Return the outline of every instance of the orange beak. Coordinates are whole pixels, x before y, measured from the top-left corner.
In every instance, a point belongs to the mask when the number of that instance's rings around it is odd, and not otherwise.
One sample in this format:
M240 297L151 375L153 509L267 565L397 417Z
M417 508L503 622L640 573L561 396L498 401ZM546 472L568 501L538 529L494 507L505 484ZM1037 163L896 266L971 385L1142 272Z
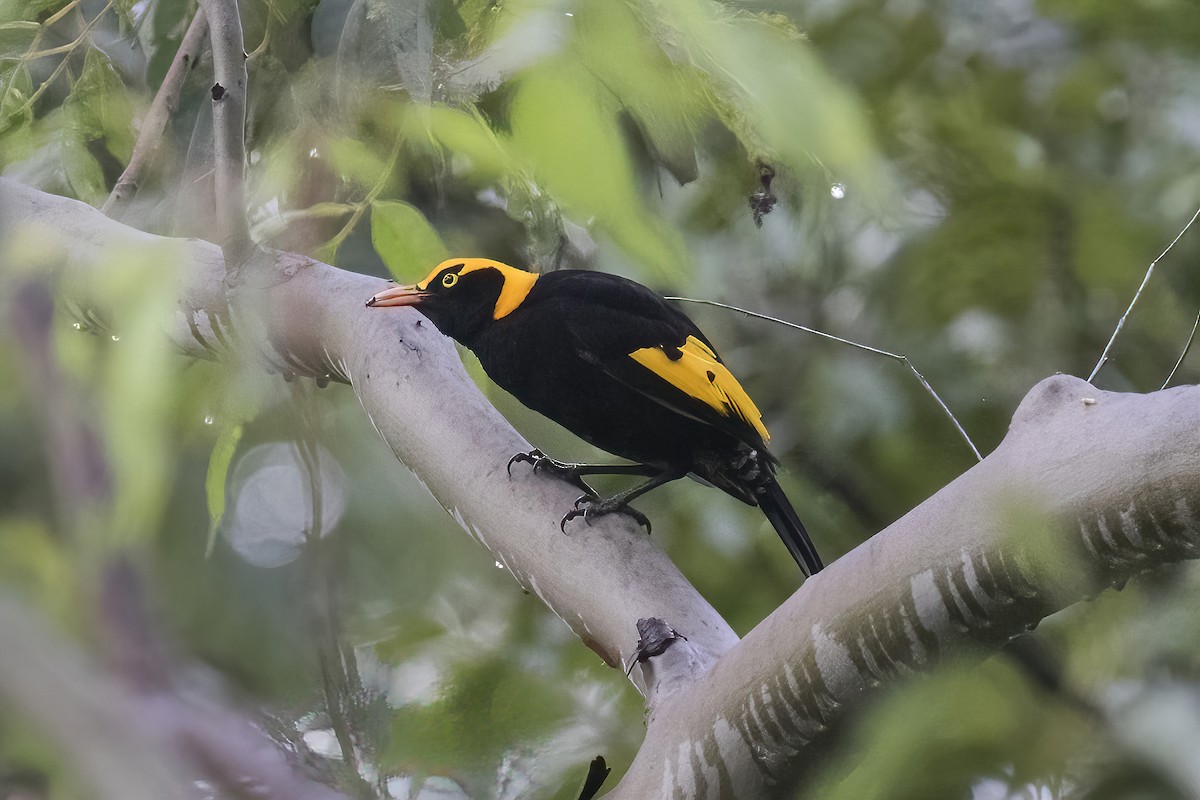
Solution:
M422 291L415 286L394 286L374 295L365 304L369 307L387 307L410 306L418 304L421 300L427 296L427 292Z

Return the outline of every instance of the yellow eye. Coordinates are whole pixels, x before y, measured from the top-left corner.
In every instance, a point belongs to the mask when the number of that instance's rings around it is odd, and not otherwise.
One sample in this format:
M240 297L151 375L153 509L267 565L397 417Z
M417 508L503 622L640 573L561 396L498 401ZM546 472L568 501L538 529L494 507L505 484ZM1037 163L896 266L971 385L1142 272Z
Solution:
M455 273L447 273L442 278L441 282L443 286L448 288L453 286L458 282L459 276Z

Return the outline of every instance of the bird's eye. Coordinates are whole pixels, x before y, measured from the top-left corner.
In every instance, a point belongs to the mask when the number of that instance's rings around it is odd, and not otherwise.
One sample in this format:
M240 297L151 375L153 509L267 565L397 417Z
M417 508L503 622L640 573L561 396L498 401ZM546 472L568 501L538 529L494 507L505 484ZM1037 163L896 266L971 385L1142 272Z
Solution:
M453 286L458 282L459 276L455 273L447 273L442 278L441 282L443 286L448 288Z

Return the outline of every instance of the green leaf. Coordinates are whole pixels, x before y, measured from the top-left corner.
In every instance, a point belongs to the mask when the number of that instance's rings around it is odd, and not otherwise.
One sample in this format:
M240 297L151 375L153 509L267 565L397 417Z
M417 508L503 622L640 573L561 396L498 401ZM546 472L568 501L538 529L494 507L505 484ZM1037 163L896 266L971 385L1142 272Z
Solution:
M414 206L402 202L377 200L371 203L371 236L373 246L392 274L397 280L408 283L422 278L438 263L448 257L448 250L437 232Z
M779 161L796 169L823 168L827 178L855 184L860 189L880 182L867 116L859 100L824 68L814 51L784 17L731 14L725 5L691 0L653 0L656 19L669 20L658 35L667 42L679 42L689 62L703 75L716 99L716 109L752 156L771 162Z
M145 541L162 521L176 468L169 429L176 397L174 389L182 365L177 348L162 335L171 320L178 277L175 268L181 262L180 245L168 239L155 242L97 244L95 256L106 278L89 289L96 309L121 309L111 328L102 326L97 337L73 337L64 331L59 347L76 349L79 355L92 355L79 365L96 387L90 404L104 440L113 478L111 520L96 538L97 546L127 546Z
M25 20L27 21L14 21L0 24L0 56L17 57L27 49L41 27L37 22Z
M226 508L226 483L230 465L244 431L244 426L240 423L224 426L218 436L210 455L205 485L207 502L210 519L210 529L206 549L206 556L211 554L219 527Z
M578 34L573 41L574 49L580 59L616 97L644 137L653 158L667 168L681 184L696 180L699 171L695 152L696 132L705 116L713 117L713 111L704 90L703 82L695 72L675 62L653 38L640 14L632 13L628 3L605 1L586 4L577 14Z
M427 109L414 108L409 125L424 124L430 137L452 154L465 157L469 163L469 170L481 181L488 182L512 175L519 171L519 165L490 128L479 112L473 109L464 111L446 106L436 105Z
M19 62L9 70L0 73L0 113L0 133L7 131L11 127L32 120L32 109L26 104L33 91L31 75L28 66L25 62Z
M107 194L103 172L98 161L80 141L64 141L59 149L63 173L73 195L78 199L93 205L103 202Z
M288 230L291 225L300 222L322 220L334 220L346 218L355 211L355 207L349 204L325 201L316 203L305 208L284 211L275 216L268 217L255 225L252 230L255 239L260 241L278 236Z
M593 217L631 256L662 275L678 275L683 258L683 247L677 235L648 210L638 193L633 167L618 124L612 94L597 82L588 70L573 62L552 61L527 73L520 83L512 107L512 145L531 167L536 178L566 210L581 218Z
M331 162L341 178L352 180L364 186L373 186L384 176L388 168L386 152L382 154L375 148L352 136L338 136L324 145L329 151Z
M86 141L103 140L107 148L121 161L127 160L132 152L134 137L130 121L136 114L129 92L124 87L110 61L99 50L88 50L80 76L74 82L67 105L71 112L72 126L77 137Z
M67 4L61 0L4 0L0 5L0 20L7 22L20 19L31 20L37 20L46 11L53 9L57 10Z
M398 3L387 0L356 0L349 9L338 47L339 69L346 69L349 64L355 66L374 84L394 86L406 90L411 97L422 102L429 102L432 87L433 27L430 20L430 3L420 0Z

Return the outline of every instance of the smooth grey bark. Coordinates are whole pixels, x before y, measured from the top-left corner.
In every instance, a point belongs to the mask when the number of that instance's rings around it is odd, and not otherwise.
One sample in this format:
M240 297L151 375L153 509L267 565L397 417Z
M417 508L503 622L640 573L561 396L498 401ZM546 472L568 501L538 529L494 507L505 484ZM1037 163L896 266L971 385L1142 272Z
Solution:
M379 312L362 307L381 282L290 254L275 254L251 271L231 310L226 303L221 252L209 243L161 239L115 223L82 204L0 180L0 219L41 223L56 234L66 266L64 292L82 298L122 248L157 247L181 266L181 312L170 338L194 355L216 355L223 346L214 329L236 330L243 344L257 342L268 367L349 380L380 434L456 519L611 665L631 657L639 617L659 616L687 638L632 671L650 711L646 740L630 770L609 796L615 798L788 796L819 762L833 735L872 689L959 652L986 653L1049 614L1157 565L1200 556L1200 387L1184 387L1146 395L1106 393L1072 377L1060 376L1041 382L1020 405L1006 440L986 459L900 520L811 579L741 642L648 538L619 517L560 534L557 521L578 490L519 468L510 481L503 468L511 454L528 446L471 385L452 346L414 311Z

